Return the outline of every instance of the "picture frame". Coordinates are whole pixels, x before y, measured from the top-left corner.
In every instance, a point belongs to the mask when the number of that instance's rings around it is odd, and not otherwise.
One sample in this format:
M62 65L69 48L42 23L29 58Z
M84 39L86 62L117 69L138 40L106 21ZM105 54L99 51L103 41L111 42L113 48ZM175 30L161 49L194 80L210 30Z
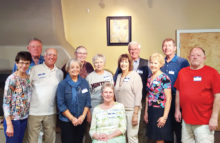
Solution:
M131 16L109 16L106 18L107 28L107 46L124 46L128 45L129 42L131 42Z

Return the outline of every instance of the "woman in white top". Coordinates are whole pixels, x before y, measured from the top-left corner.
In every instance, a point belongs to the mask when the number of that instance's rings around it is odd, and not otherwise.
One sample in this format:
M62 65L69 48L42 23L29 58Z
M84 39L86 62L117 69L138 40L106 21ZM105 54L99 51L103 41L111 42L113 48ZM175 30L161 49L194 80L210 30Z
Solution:
M114 85L108 82L106 82L102 87L101 92L102 90L102 96L104 100L104 102L103 103L95 107L93 113L92 117L92 121L90 131L90 135L93 139L93 143L125 143L126 139L124 135L126 131L126 121L125 112L123 104L114 101Z
M131 57L127 54L123 54L119 57L118 64L118 68L120 68L122 72L122 73L117 76L116 84L115 87L115 91L116 101L123 104L125 108L127 123L127 135L128 143L138 143L138 134L140 118L142 93L142 87L143 87L141 78L137 72L131 70L133 70L132 62L133 64Z

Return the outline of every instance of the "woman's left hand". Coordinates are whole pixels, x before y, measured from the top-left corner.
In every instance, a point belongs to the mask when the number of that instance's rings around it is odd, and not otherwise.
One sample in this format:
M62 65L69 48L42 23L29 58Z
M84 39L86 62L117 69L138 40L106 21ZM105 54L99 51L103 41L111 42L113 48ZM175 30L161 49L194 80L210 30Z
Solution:
M78 125L81 125L83 122L85 118L84 115L80 115L82 116L79 116L78 121Z
M164 127L166 122L167 118L166 118L162 116L162 117L159 118L157 122L158 122L157 127L158 125L158 128Z
M132 119L132 125L135 126L138 124L138 114L133 114Z

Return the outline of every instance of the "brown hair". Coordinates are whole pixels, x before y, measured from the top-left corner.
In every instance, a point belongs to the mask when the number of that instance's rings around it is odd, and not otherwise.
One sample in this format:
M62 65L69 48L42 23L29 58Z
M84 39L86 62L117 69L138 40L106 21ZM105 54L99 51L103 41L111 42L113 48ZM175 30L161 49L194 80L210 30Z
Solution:
M118 68L121 69L120 66L120 62L125 59L128 59L129 65L129 71L132 71L133 69L133 61L131 57L129 57L131 56L127 54L124 54L120 55L120 56L118 60Z
M170 41L172 41L174 46L176 46L175 42L176 41L171 38L166 38L162 43L162 48L164 44L164 43Z

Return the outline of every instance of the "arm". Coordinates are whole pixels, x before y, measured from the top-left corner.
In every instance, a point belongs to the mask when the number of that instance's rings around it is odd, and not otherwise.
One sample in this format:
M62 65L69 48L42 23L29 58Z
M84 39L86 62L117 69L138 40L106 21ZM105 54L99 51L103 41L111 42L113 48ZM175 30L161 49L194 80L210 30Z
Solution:
M12 137L14 134L13 124L12 124L10 112L10 106L12 98L12 93L13 95L14 88L13 84L10 79L7 79L5 83L4 95L3 100L3 108L4 114L6 121L7 127L6 132L7 136Z
M132 89L135 97L134 100L135 100L134 103L135 103L134 110L132 118L132 125L134 126L138 125L138 113L141 111L139 111L141 106L142 92L143 85L142 82L141 77L137 74L138 75L134 77L135 80L133 82L133 87Z
M159 118L157 122L159 123L157 125L159 128L164 126L168 117L169 112L171 104L172 97L171 94L171 89L170 88L168 89L164 89L165 97L166 97L166 101L165 105L164 112L163 116Z
M213 108L211 117L209 121L209 128L211 131L216 130L216 129L218 126L218 118L220 103L220 93L218 93L214 95L215 97L213 105Z
M148 122L148 96L146 96L146 103L145 108L144 119L147 124Z
M177 122L181 122L181 117L182 119L181 115L180 106L179 94L179 90L176 90L176 94L175 105L175 118Z
M86 116L89 109L88 107L84 107L84 109L82 115L81 114L78 118L78 125L81 125L83 122Z

